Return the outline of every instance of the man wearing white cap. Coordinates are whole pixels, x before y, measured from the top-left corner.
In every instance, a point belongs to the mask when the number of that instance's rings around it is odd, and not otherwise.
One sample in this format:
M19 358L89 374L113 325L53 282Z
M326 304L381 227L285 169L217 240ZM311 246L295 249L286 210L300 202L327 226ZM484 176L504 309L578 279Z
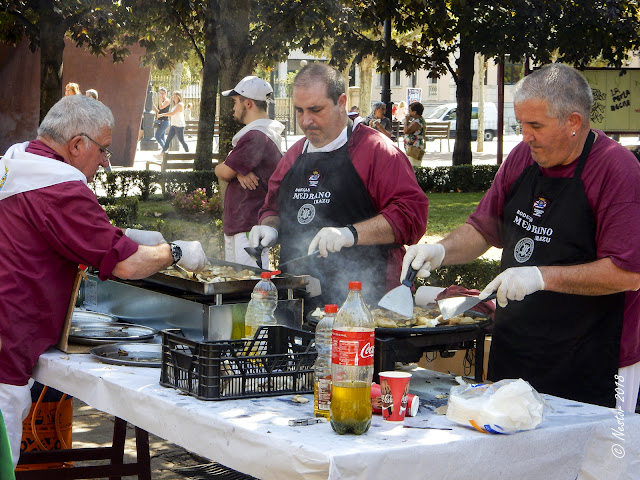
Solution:
M218 178L229 183L225 193L223 225L225 240L225 260L232 262L257 267L257 263L244 249L249 246L248 233L254 225L258 224L258 212L265 199L268 181L282 156L281 143L284 126L279 122L269 119L267 111L268 102L272 100L273 89L266 81L255 76L246 76L231 90L224 91L221 95L234 97L233 115L234 120L245 125L232 139L233 148L224 162L217 165L215 171ZM262 265L269 265L268 249L263 249L262 254Z

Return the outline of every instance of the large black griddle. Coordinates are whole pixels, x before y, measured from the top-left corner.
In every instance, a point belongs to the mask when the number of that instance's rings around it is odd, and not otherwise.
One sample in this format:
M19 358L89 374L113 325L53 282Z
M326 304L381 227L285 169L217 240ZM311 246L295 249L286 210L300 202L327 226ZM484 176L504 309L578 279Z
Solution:
M201 295L236 294L245 294L250 295L259 280L255 279L249 280L235 280L222 282L206 283L181 277L169 275L158 272L142 280L144 282L160 285L177 289L185 292L189 292ZM293 275L287 274L280 274L271 279L279 290L305 288L306 284L306 276ZM209 263L214 266L232 266L236 272L246 269L253 271L259 276L260 273L267 270L258 269L235 263L221 260L209 259Z
M382 335L400 337L404 337L412 335L437 335L445 333L453 333L469 331L485 327L491 324L491 320L486 315L475 312L471 312L473 316L479 318L478 322L466 324L448 325L438 325L434 327L376 327L375 332Z
M395 362L408 363L417 363L425 352L439 352L455 350L474 350L476 359L475 366L475 380L479 382L483 381L483 367L485 328L492 322L488 317L476 323L430 327L375 328L374 380L380 371L395 370ZM472 312L477 316L482 315Z

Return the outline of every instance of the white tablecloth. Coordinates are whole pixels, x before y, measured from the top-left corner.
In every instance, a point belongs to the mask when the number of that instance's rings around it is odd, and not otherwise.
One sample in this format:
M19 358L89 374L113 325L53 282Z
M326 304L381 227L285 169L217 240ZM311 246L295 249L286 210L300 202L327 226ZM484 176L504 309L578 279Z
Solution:
M468 480L505 478L514 479L640 479L640 414L616 415L615 410L545 396L556 412L548 412L543 422L536 430L509 435L492 435L454 424L444 417L433 413L433 405L447 401L434 398L436 394L447 393L454 382L449 376L421 369L412 370L411 391L421 396L421 407L418 416L404 420L407 425L447 428L452 430L405 428L387 425L375 414L369 432L361 436L341 436L334 433L328 423L297 427L288 427L288 420L313 417L313 399L307 404L292 403L289 396L204 402L159 384L160 369L116 366L101 363L88 354L66 354L52 349L41 356L33 375L36 380L73 396L102 411L114 415L197 454L263 480L304 479L410 479L427 478Z

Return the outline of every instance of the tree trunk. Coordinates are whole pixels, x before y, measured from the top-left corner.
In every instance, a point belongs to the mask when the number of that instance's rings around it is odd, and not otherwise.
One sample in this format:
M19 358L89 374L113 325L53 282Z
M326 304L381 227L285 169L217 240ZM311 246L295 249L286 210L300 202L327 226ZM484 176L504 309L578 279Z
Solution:
M361 59L360 66L360 107L360 116L365 117L371 112L371 105L372 87L371 89L372 82L374 61L373 56L369 55Z
M252 74L255 61L255 57L251 52L251 41L248 35L250 28L249 18L251 10L251 6L249 0L220 0L221 15L219 27L219 35L218 50L220 61L220 87L221 91L233 89L242 78ZM218 147L221 161L225 159L232 148L231 140L242 126L233 120L233 101L231 97L224 97L220 96L220 117L219 122L220 130L219 143Z
M353 60L351 57L345 67L341 72L345 86L345 92L347 96L347 110L348 112L349 102L349 92L350 76L349 74L352 66Z
M53 11L53 3L48 0L40 0L40 7L41 13L39 18L40 34L39 44L41 57L40 62L40 123L51 107L63 96L62 75L63 67L64 35L67 30L62 18Z
M487 63L483 55L479 55L479 64L478 87L478 120L477 143L477 152L479 153L483 152L484 144L484 117L485 119L484 110L484 79L487 66Z
M460 54L457 62L458 71L456 85L457 114L456 115L456 136L453 155L453 165L457 165L472 164L471 141L471 127L470 129L472 106L472 99L474 68L474 60L475 52L466 44L464 36L461 36L460 45Z
M195 162L194 169L199 170L212 170L213 139L219 75L220 68L217 55L217 34L216 25L219 14L216 0L209 0L206 14L204 30L205 47L201 95L201 102Z

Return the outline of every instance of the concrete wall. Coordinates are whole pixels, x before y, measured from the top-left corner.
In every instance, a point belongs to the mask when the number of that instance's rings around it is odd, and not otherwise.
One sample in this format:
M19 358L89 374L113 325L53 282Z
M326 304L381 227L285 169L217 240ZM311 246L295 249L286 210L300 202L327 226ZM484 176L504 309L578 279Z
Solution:
M0 43L0 78L2 78L3 87L0 91L0 145L0 155L4 154L8 147L15 143L35 138L39 117L39 80L40 76L39 65L39 53L34 54L29 51L26 41L16 48L12 48Z
M98 91L100 100L112 110L116 122L110 149L114 154L110 162L116 166L132 166L136 150L138 135L151 68L140 68L141 60L144 50L137 46L130 47L131 53L123 63L113 64L110 56L97 57L82 49L76 47L67 39L63 59L64 63L62 91L67 83L72 82L78 83L83 93L88 89L92 88ZM26 41L15 48L0 45L0 73L4 84L0 94L0 103L2 107L0 114L0 154L4 152L11 144L35 138L39 115L39 100L40 78L39 68L40 52L31 53L28 49Z

